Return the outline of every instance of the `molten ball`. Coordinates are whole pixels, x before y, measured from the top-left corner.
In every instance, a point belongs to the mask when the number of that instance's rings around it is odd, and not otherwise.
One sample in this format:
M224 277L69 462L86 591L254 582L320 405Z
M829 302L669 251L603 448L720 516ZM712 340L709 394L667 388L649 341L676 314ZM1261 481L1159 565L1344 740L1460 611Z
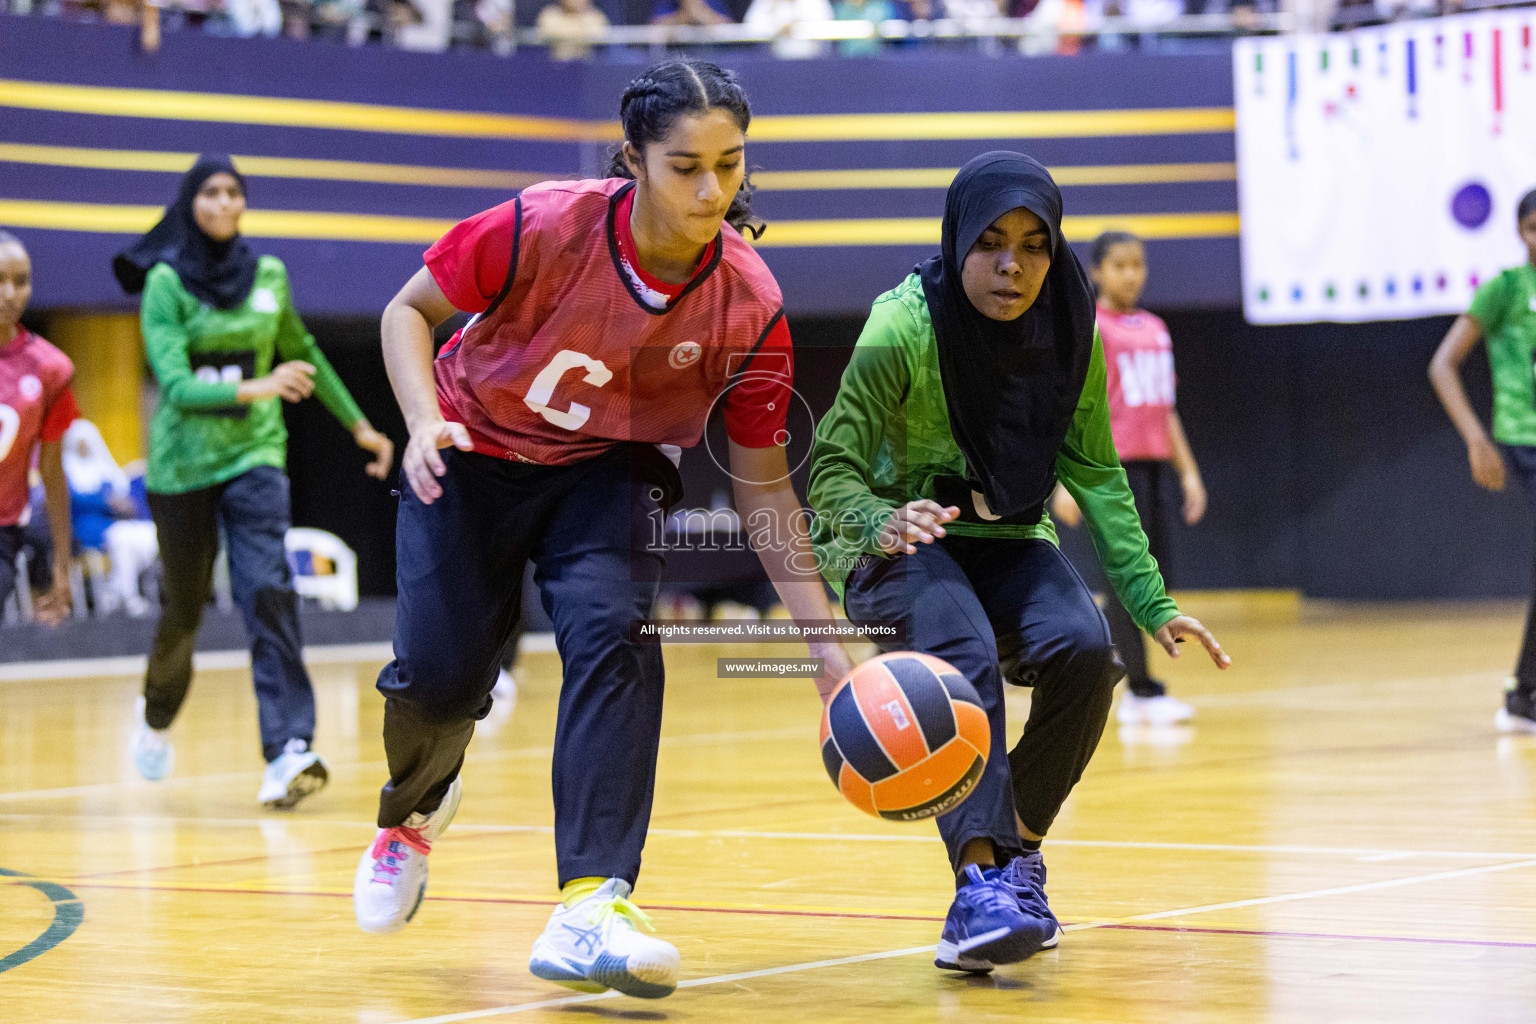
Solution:
M921 653L899 652L879 656L857 666L838 686L824 713L821 728L821 749L826 770L843 795L858 808L870 814L896 821L917 821L949 811L966 799L981 777L990 747L990 725L975 688L949 662Z

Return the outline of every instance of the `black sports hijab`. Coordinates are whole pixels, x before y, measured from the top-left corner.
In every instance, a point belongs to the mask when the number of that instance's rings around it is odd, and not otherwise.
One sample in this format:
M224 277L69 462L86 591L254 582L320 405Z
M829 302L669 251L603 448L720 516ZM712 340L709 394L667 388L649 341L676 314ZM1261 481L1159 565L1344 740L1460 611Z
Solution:
M160 261L169 264L177 273L185 290L204 302L222 310L242 306L254 283L258 260L239 234L225 241L215 241L196 225L192 203L205 182L216 173L227 173L237 178L244 193L245 181L227 155L204 153L182 179L175 199L151 230L113 259L113 272L128 294L142 293L148 271Z
M940 254L917 266L935 332L940 372L953 435L965 457L970 477L966 482L986 500L973 511L984 520L1037 521L1055 484L1054 461L1071 425L1092 354L1095 323L1095 297L1088 277L1061 233L1062 194L1044 166L1026 155L996 150L974 158L961 169L947 191ZM1052 260L1038 298L1020 318L1006 322L989 319L971 304L962 285L962 263L984 230L1001 216L1021 207L1039 216L1049 231ZM937 500L962 506L962 518L970 518L971 495L956 496L952 489Z

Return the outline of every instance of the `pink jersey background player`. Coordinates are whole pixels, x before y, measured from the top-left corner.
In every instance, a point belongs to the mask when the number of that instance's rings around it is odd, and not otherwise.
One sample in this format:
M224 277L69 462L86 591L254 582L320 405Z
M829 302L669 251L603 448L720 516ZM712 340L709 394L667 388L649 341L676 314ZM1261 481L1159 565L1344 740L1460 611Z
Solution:
M28 586L28 580L15 580L15 563L29 509L29 473L35 453L45 489L49 525L53 544L51 589L35 606L37 620L56 625L70 610L69 570L72 544L69 493L62 463L62 438L79 413L70 386L74 366L64 353L19 323L32 294L32 269L27 250L15 236L0 230L0 606L9 598L14 586Z
M1137 305L1147 278L1146 252L1140 239L1126 232L1105 232L1093 244L1090 272L1098 289L1097 323L1105 353L1112 434L1153 554L1167 579L1169 572L1165 510L1176 476L1182 496L1184 521L1192 526L1204 516L1208 496L1175 406L1176 379L1171 338L1165 322ZM1168 725L1193 718L1194 707L1169 695L1165 684L1148 673L1144 637L1108 587L1103 609L1116 647L1127 669L1127 690L1122 696L1116 716L1122 724ZM1069 495L1058 485L1052 504L1053 516L1065 525L1076 526L1082 517Z

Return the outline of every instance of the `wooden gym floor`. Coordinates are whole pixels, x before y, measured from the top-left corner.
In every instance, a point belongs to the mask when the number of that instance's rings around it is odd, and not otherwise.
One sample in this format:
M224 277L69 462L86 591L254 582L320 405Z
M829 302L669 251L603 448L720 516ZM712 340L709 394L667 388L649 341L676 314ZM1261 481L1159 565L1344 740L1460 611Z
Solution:
M138 781L124 752L137 682L132 675L0 681L0 1019L9 1022L334 1022L396 1024L469 1020L1190 1022L1536 1022L1536 739L1496 736L1492 717L1519 638L1520 611L1512 604L1351 608L1193 599L1186 605L1216 628L1238 665L1223 677L1191 654L1165 674L1201 711L1193 729L1120 732L1114 723L1046 846L1053 905L1069 929L1058 950L976 980L936 971L930 962L952 887L932 826L878 823L842 803L823 774L816 748L818 706L807 682L717 681L714 657L765 649L670 646L668 703L654 821L637 898L683 955L684 988L664 1002L576 995L527 974L526 955L554 900L548 761L558 676L554 654L525 656L515 708L499 710L471 747L461 816L432 856L432 888L415 924L393 937L367 937L353 923L349 888L383 778L376 659L315 665L323 751L334 770L332 787L293 813L262 813L253 800L261 772L247 671L202 670L177 732L176 775L158 786ZM1028 696L1010 696L1010 717L1021 723Z

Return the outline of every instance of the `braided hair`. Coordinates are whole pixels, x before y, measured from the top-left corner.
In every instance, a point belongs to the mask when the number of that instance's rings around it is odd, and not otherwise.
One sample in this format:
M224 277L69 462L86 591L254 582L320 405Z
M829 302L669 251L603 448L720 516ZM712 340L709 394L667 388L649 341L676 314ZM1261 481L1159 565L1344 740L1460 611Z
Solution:
M748 100L735 74L710 62L691 60L670 60L653 66L630 83L623 94L620 116L626 142L639 150L668 136L679 116L703 114L717 108L730 112L743 134L752 120ZM742 234L750 232L753 239L760 237L767 225L752 213L751 202L755 189L748 173L725 215L725 221ZM611 160L608 177L634 178L621 146Z

